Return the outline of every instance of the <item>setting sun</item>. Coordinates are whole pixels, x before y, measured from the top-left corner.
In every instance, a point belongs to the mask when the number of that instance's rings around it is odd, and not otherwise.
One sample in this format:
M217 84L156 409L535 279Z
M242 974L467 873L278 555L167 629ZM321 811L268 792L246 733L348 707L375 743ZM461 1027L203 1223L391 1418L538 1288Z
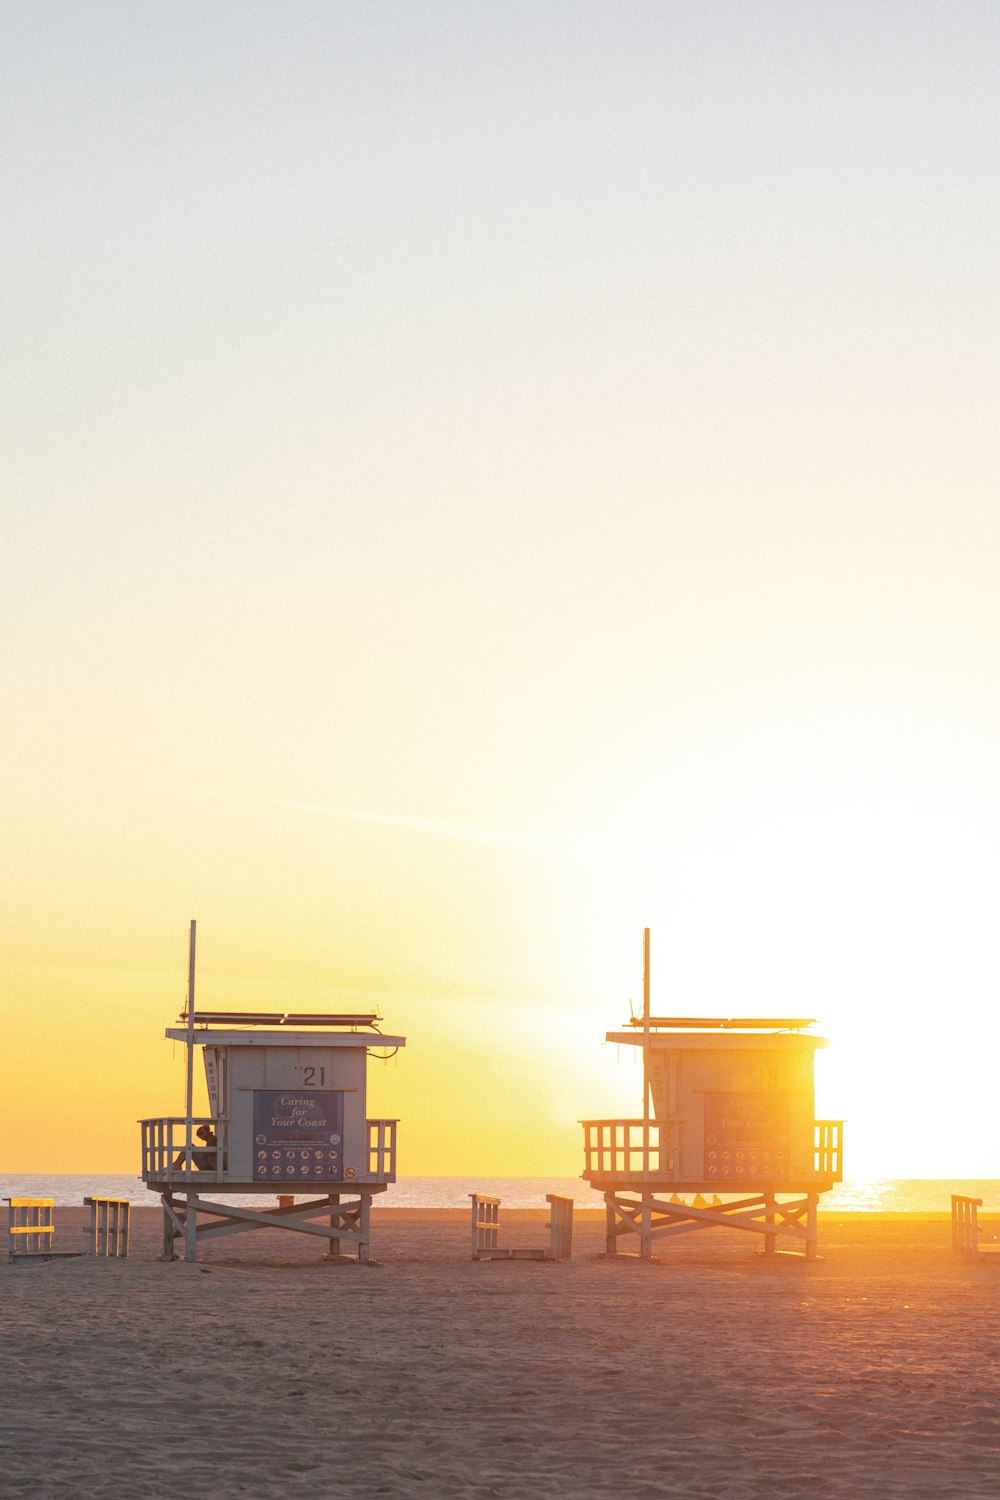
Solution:
M651 926L656 1004L684 1014L808 1014L830 1043L816 1064L821 1109L846 1118L849 1175L1000 1172L988 1066L998 1043L993 915L1000 899L996 583L1000 544L993 449L992 258L983 251L981 137L965 79L977 46L952 48L927 12L911 43L938 79L936 118L878 16L812 20L590 8L577 26L541 12L473 19L445 5L439 34L403 6L385 26L352 7L310 20L226 5L190 24L195 70L166 12L150 23L116 13L110 32L63 11L55 47L17 5L8 43L24 170L12 188L17 270L7 341L17 365L3 457L11 518L5 547L7 920L2 945L9 1086L0 1097L4 1159L9 1170L133 1170L139 1118L178 1107L182 1062L162 1034L184 1004L186 922L201 920L200 985L216 1006L376 1007L409 1046L372 1076L381 1111L398 1116L404 1173L579 1173L582 1117L636 1108L636 1067L603 1041L639 996L638 932Z
M995 0L377 0L3 0L0 55L4 227L0 594L3 686L0 1171L0 1439L4 1500L289 1500L998 1500L1000 881L999 8Z

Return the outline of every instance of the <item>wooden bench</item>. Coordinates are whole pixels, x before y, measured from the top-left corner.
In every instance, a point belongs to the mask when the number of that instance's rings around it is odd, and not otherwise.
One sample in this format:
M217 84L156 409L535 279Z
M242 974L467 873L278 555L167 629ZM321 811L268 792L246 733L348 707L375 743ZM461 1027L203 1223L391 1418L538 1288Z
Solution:
M474 1261L499 1259L510 1260L568 1260L572 1258L573 1199L552 1194L545 1195L550 1208L548 1248L507 1248L499 1246L499 1215L501 1198L484 1195L471 1194L471 1239L472 1257Z
M1000 1221L979 1222L978 1212L982 1205L981 1199L952 1194L951 1198L952 1212L952 1247L954 1251L972 1258L985 1258L1000 1255Z

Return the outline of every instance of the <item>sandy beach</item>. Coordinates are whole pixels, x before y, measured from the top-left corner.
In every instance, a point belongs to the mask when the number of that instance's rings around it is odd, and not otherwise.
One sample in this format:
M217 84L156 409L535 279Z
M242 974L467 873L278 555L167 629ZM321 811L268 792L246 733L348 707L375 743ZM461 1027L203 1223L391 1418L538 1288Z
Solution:
M1000 1489L1000 1265L966 1262L952 1255L947 1219L862 1215L824 1219L819 1262L761 1258L751 1236L716 1231L689 1238L659 1264L603 1259L600 1215L578 1215L571 1263L471 1262L464 1212L379 1209L374 1213L373 1266L321 1264L315 1241L286 1234L254 1234L207 1247L200 1264L159 1264L159 1213L136 1212L129 1262L64 1261L3 1267L1 1471L5 1496L343 1496L606 1497L710 1496L733 1500L769 1497L996 1496ZM544 1211L507 1214L501 1243L528 1246L544 1242ZM57 1210L57 1248L76 1248L84 1210Z

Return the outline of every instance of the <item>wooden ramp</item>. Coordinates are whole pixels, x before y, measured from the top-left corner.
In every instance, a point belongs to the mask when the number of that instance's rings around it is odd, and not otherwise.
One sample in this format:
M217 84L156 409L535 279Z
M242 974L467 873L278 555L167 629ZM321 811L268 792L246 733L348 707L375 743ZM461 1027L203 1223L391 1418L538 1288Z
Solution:
M471 1193L471 1244L473 1260L520 1260L551 1261L572 1259L573 1199L553 1194L545 1195L550 1211L548 1248L514 1248L502 1247L498 1244L501 1198Z
M1000 1220L980 1223L978 1213L983 1204L981 1199L952 1194L951 1198L952 1226L952 1247L955 1252L974 1259L993 1259L1000 1256Z
M84 1250L67 1250L54 1248L55 1226L53 1198L5 1198L8 1208L8 1261L11 1265L21 1261L46 1261L65 1258L77 1258L88 1253L98 1257L122 1259L128 1256L130 1200L102 1197L84 1197L84 1205L90 1208L90 1224L83 1232L88 1236L88 1247Z
M8 1262L13 1265L19 1261L38 1260L42 1261L80 1256L85 1252L54 1249L55 1224L54 1219L54 1200L49 1198L12 1197L4 1200L8 1206Z

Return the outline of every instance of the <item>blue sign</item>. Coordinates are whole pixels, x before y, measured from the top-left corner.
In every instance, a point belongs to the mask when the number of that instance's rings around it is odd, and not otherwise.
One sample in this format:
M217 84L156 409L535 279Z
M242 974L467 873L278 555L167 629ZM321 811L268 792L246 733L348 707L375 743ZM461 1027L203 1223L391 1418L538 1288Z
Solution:
M277 1089L254 1090L253 1112L254 1134L254 1180L306 1185L310 1182L341 1181L343 1176L343 1092L332 1090L305 1091Z

